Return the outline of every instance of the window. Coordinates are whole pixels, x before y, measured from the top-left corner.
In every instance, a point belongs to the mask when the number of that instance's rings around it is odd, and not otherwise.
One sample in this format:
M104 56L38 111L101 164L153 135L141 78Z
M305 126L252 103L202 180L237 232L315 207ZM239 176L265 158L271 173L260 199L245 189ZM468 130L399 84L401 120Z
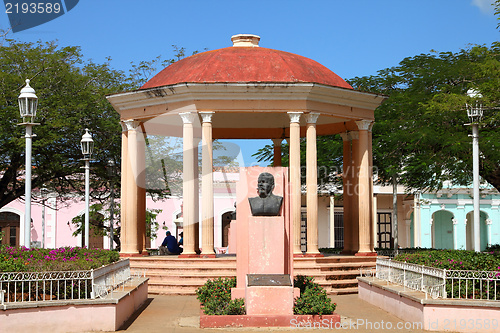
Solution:
M393 248L392 229L392 218L391 220L392 213L377 213L377 224L378 248Z
M334 215L334 238L335 236L334 247L337 248L343 248L344 246L344 229L343 212L335 212Z

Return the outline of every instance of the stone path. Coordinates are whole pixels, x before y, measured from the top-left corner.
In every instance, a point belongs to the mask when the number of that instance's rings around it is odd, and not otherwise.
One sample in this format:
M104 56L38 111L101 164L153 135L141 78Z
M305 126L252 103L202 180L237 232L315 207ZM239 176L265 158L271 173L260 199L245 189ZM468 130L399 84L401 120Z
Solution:
M334 330L327 322L321 327L314 329L300 329L292 324L289 328L231 328L203 329L199 328L199 303L194 296L173 296L151 295L140 312L128 322L126 327L118 332L137 333L141 332L154 333L173 333L230 332L250 333L275 331L280 332L330 332ZM370 304L358 299L357 293L352 295L331 296L332 300L338 304L336 312L342 316L342 324L348 328L338 330L338 332L355 332L359 333L378 332L406 332L418 333L429 332L418 327L419 323L406 323L394 316Z

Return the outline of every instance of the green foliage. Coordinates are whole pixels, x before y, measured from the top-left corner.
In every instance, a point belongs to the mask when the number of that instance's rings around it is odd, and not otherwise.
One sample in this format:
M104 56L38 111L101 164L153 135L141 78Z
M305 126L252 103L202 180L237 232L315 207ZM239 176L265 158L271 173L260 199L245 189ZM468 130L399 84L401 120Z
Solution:
M343 250L343 248L319 248L319 252L321 253L330 254L340 254Z
M413 253L402 253L394 257L394 260L417 264L432 267L453 270L463 270L500 271L500 250L496 249L488 252L480 252L460 250L426 250L416 251Z
M105 167L109 158L119 162L121 135L121 128L118 114L106 100L105 95L131 89L133 85L122 72L111 69L109 63L100 64L84 60L79 47L66 46L62 47L55 42L25 43L6 38L0 48L0 160L0 207L24 195L24 182L25 150L24 127L16 124L21 122L17 99L26 79L31 79L30 85L35 89L38 99L38 108L35 121L41 125L33 128L35 134L32 151L33 157L32 186L35 190L33 200L39 199L36 189L44 187L60 195L76 191L80 194L84 194L80 141L85 128L89 128L95 143L95 148L91 164L91 189L100 189L91 192L91 196L98 199L107 196L109 178ZM115 183L119 182L118 175Z
M318 284L313 282L313 278L299 275L294 278L294 287L299 288L300 290L300 297L296 298L294 302L294 314L303 315L319 315L332 314L336 308L336 303L332 303L325 290Z
M104 215L105 210L109 210L109 206L105 208L103 204L94 204L89 207L89 232L91 232L98 236L109 236L110 231L109 222L109 214ZM146 236L154 240L157 236L157 233L160 227L158 222L156 220L157 215L162 212L162 209L146 209ZM117 246L115 247L119 250L121 245L120 236L121 227L120 226L120 206L119 204L115 207L113 239ZM85 225L85 214L83 213L71 219L71 224L76 228L72 236L77 236L84 233ZM165 230L169 228L163 227Z
M473 46L455 53L449 52L433 52L403 59L399 65L379 71L377 76L355 78L349 81L355 89L384 94L389 97L375 112L376 121L373 130L373 152L374 164L378 170L378 181L389 185L396 176L398 183L414 190L439 190L445 181L451 181L456 185L468 186L472 179L472 154L469 136L471 129L463 124L469 123L465 105L477 103L465 94L470 87L479 90L483 96L481 102L484 109L484 115L481 128L480 150L482 154L480 164L480 175L493 186L500 190L500 117L497 110L500 99L500 46L495 42L491 47Z
M245 313L244 299L231 299L231 288L236 287L236 277L231 278L219 278L211 280L210 279L201 287L196 290L197 298L200 302L206 315L240 315Z
M113 251L98 249L91 249L72 247L66 247L54 249L28 249L24 247L17 248L3 245L0 249L0 272L27 272L60 271L85 270L98 268L102 266L119 260L119 252Z
M412 253L403 253L396 256L393 260L450 270L488 271L497 272L496 277L500 276L500 247L496 246L485 252L479 252L460 250L423 250ZM448 297L457 298L478 298L487 299L500 298L500 290L497 290L497 283L493 282L481 281L480 279L472 280L461 280L459 284L458 280L446 279L446 291Z

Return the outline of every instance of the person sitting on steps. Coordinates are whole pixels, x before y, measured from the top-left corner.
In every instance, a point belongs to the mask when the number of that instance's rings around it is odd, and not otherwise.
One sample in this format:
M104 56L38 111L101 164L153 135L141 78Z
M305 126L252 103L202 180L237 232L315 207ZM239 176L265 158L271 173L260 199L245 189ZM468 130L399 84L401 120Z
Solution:
M175 237L171 235L171 231L166 231L166 236L161 245L159 248L160 255L177 255L182 253L183 249L179 247L179 246Z

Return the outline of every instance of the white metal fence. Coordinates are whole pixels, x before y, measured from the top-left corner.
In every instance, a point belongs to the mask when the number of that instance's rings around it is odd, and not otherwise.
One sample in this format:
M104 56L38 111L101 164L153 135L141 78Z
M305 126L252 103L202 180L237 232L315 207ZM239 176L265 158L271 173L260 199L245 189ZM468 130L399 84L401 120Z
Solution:
M104 296L130 279L130 266L129 259L124 259L117 262L94 270L70 271L34 272L10 272L0 273L0 304L31 301L50 301L84 299L93 299Z
M500 301L500 271L481 271L449 270L430 267L387 259L377 258L376 267L376 277L382 280L404 286L404 288L421 291L433 298L476 299ZM361 272L361 275L370 275L370 272Z
M427 295L429 295L433 298L446 298L446 270L430 267L385 259L377 258L376 265L376 278L401 285L408 289L421 291L425 293L427 299Z
M500 271L480 271L458 270L446 270L447 288L450 298L455 298L478 299L500 301Z

